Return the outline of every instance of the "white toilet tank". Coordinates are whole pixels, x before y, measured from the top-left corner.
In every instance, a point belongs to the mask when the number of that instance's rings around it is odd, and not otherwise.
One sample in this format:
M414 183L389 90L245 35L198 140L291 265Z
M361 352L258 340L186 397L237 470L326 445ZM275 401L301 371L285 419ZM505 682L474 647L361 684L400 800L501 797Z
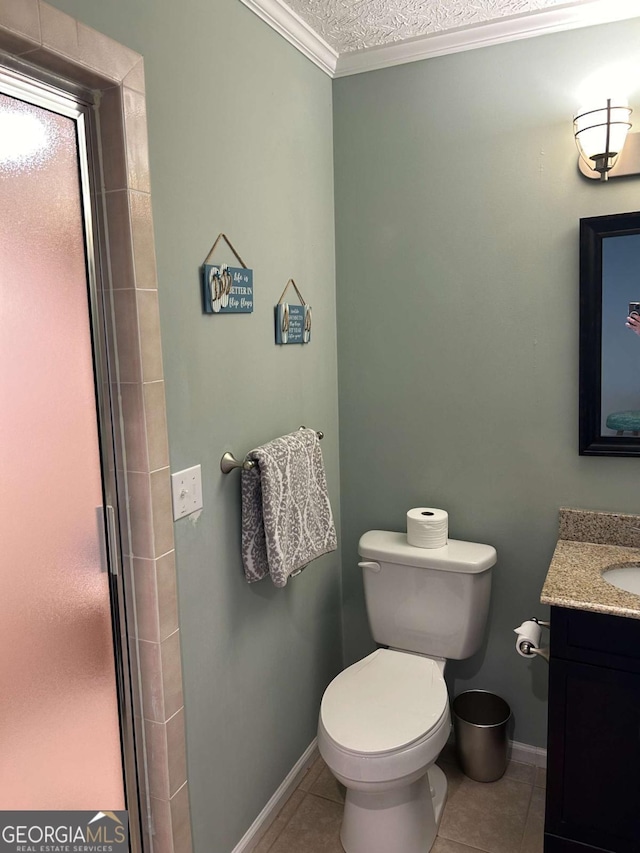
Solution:
M368 617L374 640L379 644L393 648L446 659L464 659L474 654L481 645L488 611L491 585L491 568L497 560L496 550L491 546L449 539L447 545L438 549L425 549L409 545L405 533L372 530L361 536L359 544Z

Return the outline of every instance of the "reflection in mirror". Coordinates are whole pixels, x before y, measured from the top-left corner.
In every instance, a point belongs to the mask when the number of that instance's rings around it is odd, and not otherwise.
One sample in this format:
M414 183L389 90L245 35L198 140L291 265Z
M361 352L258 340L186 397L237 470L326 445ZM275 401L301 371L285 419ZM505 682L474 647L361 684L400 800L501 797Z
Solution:
M602 342L601 351L602 377L601 400L601 434L606 436L627 433L638 435L640 430L640 338L625 326L625 321L630 312L630 303L640 303L640 234L604 237L602 251Z
M584 219L580 223L580 455L640 455L640 323L635 330L628 318L637 306L640 316L640 212Z

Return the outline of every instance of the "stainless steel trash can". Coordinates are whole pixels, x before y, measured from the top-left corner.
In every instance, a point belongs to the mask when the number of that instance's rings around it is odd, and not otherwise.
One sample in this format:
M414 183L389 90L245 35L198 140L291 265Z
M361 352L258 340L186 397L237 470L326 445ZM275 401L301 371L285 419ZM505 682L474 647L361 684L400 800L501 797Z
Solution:
M452 708L457 755L464 774L474 780L482 782L492 782L503 776L507 765L507 725L511 715L511 709L505 700L490 692L479 690L469 690L456 697L452 704Z

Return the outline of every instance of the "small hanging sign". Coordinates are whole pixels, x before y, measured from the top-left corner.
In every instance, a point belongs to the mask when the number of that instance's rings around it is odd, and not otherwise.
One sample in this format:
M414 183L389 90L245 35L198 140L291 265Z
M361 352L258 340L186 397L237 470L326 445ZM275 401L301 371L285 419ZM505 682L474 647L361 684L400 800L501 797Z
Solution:
M275 308L275 338L276 344L302 344L309 343L311 338L311 329L312 315L311 306L306 304L294 280L290 278ZM292 285L300 301L300 305L292 304L283 301L290 284Z
M239 313L253 313L253 271L247 267L225 234L221 232L218 236L204 262L202 270L203 304L205 313L214 314ZM225 263L215 264L209 262L221 238L225 241L240 263L241 267L232 267Z

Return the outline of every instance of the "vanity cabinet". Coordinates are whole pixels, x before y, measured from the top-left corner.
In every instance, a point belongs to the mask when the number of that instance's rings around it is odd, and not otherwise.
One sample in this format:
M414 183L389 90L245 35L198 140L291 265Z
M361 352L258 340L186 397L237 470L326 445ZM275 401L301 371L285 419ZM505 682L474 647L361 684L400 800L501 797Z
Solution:
M547 792L544 853L640 853L640 620L552 606L551 615Z

